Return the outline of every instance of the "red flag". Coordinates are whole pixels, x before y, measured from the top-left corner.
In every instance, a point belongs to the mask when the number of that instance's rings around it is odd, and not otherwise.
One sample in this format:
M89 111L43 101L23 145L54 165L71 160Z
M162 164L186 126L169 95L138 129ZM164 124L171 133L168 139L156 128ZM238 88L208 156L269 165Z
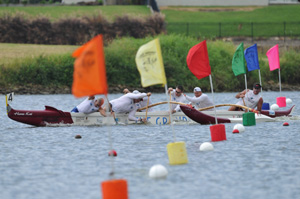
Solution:
M73 81L72 90L73 95L77 97L89 96L99 94L107 94L108 89L107 88L106 72L104 55L102 35L98 35L72 53L72 56L76 58L74 65Z
M201 79L210 75L211 73L211 68L209 62L208 52L207 50L206 39L198 44L192 47L189 51L189 52L187 56L187 64L190 71L199 79Z

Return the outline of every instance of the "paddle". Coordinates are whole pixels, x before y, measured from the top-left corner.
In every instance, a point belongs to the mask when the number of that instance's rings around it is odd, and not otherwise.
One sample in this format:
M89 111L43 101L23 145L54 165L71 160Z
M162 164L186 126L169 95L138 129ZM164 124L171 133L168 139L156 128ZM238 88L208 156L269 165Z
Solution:
M167 104L168 102L166 101L162 101L164 102L160 102L149 105L148 108L149 108L159 105L163 104ZM172 104L174 104L187 105L187 104L179 102L171 101L170 102ZM145 109L148 107L144 107L139 109L137 110L140 111Z
M146 121L147 123L147 119L148 109L150 96L148 96L146 110L146 116L145 114Z
M228 106L235 106L241 108L247 109L252 112L258 113L259 112L255 110L248 107L242 105L232 104L222 104L218 105L215 105L215 107ZM209 106L211 107L207 107L198 109L198 111L204 111L205 110L214 108L214 106Z
M232 104L221 104L219 105L215 105L215 107L230 106L235 106L241 108L248 109L249 111L257 113L257 111L248 107L242 105ZM162 101L164 102L153 103L155 104L149 105L149 106L138 109L139 110L143 110L147 108L148 107L148 108L153 107L159 105L168 103L167 101ZM214 106L211 106L207 107L198 109L198 111L202 111L214 108ZM175 104L186 105L188 105L180 102L179 102L171 101L170 103Z

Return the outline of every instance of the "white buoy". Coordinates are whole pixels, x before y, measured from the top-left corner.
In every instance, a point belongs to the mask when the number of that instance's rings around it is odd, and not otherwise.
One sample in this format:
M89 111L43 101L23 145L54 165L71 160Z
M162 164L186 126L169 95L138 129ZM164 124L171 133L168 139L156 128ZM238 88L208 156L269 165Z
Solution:
M270 109L273 110L278 110L279 108L280 107L276 104L272 104L274 105L271 105Z
M240 124L236 124L233 129L233 130L236 129L241 133L245 131L245 129L244 125Z
M167 176L168 172L167 169L162 165L159 164L152 166L149 171L149 177L152 178L165 178Z
M214 148L212 144L208 142L205 142L201 144L199 148L200 151L209 151L214 150Z
M286 104L292 104L292 100L290 98L286 98Z

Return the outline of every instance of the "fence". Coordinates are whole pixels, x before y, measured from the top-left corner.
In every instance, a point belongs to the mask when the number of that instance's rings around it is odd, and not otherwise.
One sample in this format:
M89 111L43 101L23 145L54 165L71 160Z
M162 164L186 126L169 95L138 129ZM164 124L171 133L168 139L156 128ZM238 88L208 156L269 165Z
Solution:
M167 30L169 34L172 33L183 34L183 35L199 37L211 38L224 37L251 37L253 41L253 39L257 37L300 37L300 22L292 22L270 23L248 23L242 22L244 23L167 23Z

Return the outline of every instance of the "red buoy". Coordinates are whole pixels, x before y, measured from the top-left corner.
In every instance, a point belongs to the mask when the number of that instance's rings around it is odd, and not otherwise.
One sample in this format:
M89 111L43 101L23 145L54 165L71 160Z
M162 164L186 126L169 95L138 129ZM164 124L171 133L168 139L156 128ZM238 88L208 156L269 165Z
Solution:
M239 130L238 129L234 129L232 133L239 133Z
M223 124L218 124L210 126L211 138L211 140L212 142L217 141L221 141L226 140L226 134L225 125Z
M286 122L282 125L285 126L289 126L289 123Z
M110 152L109 150L108 156L117 156L117 154L115 150L111 150Z

